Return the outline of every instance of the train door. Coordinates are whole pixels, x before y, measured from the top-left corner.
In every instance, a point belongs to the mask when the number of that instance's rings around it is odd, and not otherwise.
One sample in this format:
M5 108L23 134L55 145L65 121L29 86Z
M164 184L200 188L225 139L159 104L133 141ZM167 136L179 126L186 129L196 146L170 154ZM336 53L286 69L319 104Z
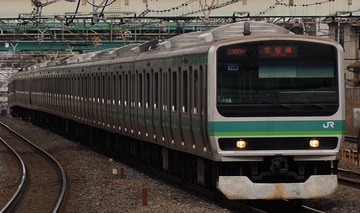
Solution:
M56 108L56 112L59 113L60 113L62 109L61 108L61 97L60 99L61 90L59 85L61 82L61 80L59 76L60 75L54 74L56 91L56 105L55 103Z
M88 92L87 87L88 89L88 83L87 74L84 74L83 77L83 90L82 88L83 92L82 99L83 105L82 110L83 108L83 118L85 121L88 117L88 111L87 104L88 96Z
M48 105L47 109L51 109L52 103L52 82L53 84L52 79L48 74Z
M53 84L54 84L53 86L54 90L54 94L53 98L54 96L53 105L54 103L53 110L56 112L54 113L58 113L60 112L59 105L59 101L58 103L59 99L58 94L59 94L58 85L59 81L58 83L58 76L54 74L52 74L52 78L54 79Z
M69 90L70 98L69 96L70 115L73 116L74 114L74 87L75 83L74 76L71 74L69 74L70 83L69 86ZM70 73L70 70L69 71Z
M69 74L70 78L70 83L69 88L70 96L69 100L70 110L70 115L73 116L74 114L74 93L75 89L74 88L76 83L74 77L74 75L73 74Z
M107 126L109 129L113 129L113 112L112 114L114 98L113 95L113 89L112 89L114 85L112 84L114 83L112 79L113 79L113 74L109 69L106 73L107 78L105 88L106 86L106 100L105 98L106 104L106 112L107 122Z
M71 79L71 75L69 74L67 74L67 81L66 79L67 85L66 87L67 91L67 112L70 117L71 114L71 82L72 84Z
M49 79L49 108L46 109L50 110L48 109L52 110L53 108L53 100L54 90L53 86L54 84L53 79L48 73Z
M90 123L93 124L94 124L95 120L95 108L94 110L95 104L95 85L96 77L94 73L91 73L89 77L89 89L88 87L89 95L89 103L88 101L89 107L89 115Z
M84 120L86 117L86 92L87 94L86 85L86 79L85 74L81 74L81 91L80 95L81 107L81 115L80 115L82 120Z
M64 113L65 113L67 117L68 114L68 103L67 105L68 92L67 83L68 85L67 77L66 73L63 77L63 94L64 92L63 99Z
M117 71L116 82L117 80L116 89L116 93L117 99L116 103L117 109L116 108L117 113L117 117L116 122L118 126L118 130L123 131L125 126L124 109L124 80L123 73L124 72L120 71L118 73Z
M81 74L77 74L77 92L76 96L77 104L77 119L79 119L79 121L82 117L82 99L81 101L83 91L82 90L82 76Z
M171 72L170 94L171 110L170 114L171 130L172 141L177 149L184 149L183 136L182 138L181 127L181 122L180 111L181 113L180 104L180 89L181 71L181 67L177 67L179 68L174 68Z
M117 98L116 105L116 109L117 113L116 122L118 126L117 129L125 134L129 134L129 130L131 126L130 117L129 100L130 92L129 83L130 79L129 78L130 72L133 68L132 63L126 63L122 64L118 64L114 65L113 70L118 70L116 74L116 89L115 93Z
M59 90L59 108L62 115L64 115L65 111L64 100L64 89L65 91L64 86L64 82L63 77L60 73L58 77L59 78L59 82L58 86Z
M79 103L78 99L79 95L79 76L77 74L73 74L73 106L74 106L73 110L73 114L75 117L76 119L79 115Z
M59 95L59 88L58 83L59 85L59 79L57 75L56 74L52 74L52 78L54 79L54 107L55 113L59 113L61 109L60 110Z
M136 92L137 100L136 107L137 113L136 111L137 116L137 120L136 124L137 132L136 131L137 137L144 139L146 138L147 128L147 126L145 124L145 106L144 102L145 94L144 87L145 89L145 78L144 80L145 71L143 70L139 70L137 73L137 94Z
M196 148L196 152L200 155L207 156L209 150L206 144L206 140L205 133L207 128L206 117L207 110L206 107L206 73L203 66L198 66L200 67L195 67L192 73L192 85L193 89L192 93L191 112L192 131L193 133Z
M32 84L29 84L27 83L24 85L26 87L21 91L27 91L26 89L28 88L29 89L28 92L29 90L28 95L29 96L25 98L28 100L24 103L29 103L27 104L32 105L32 100L31 96L32 98L32 92L33 94L32 89ZM30 86L27 87L27 84ZM23 94L26 95L26 93ZM27 82L29 81L25 81Z
M111 114L110 95L110 83L109 79L110 75L107 69L108 68L102 67L103 79L103 84L102 88L103 88L102 107L103 125L104 126L107 128L109 128L111 123Z
M195 151L196 146L193 137L192 129L191 114L190 106L191 100L190 92L194 90L190 87L191 84L189 83L191 78L189 78L189 77L192 72L192 68L190 66L189 68L185 68L181 73L181 105L181 128L183 139L185 143L185 146L186 150L191 151L189 152Z
M161 83L163 86L161 93L162 103L162 127L164 135L162 138L162 141L166 142L169 147L175 147L171 129L171 118L170 114L171 110L170 95L171 94L170 79L172 79L168 76L171 75L171 68L170 68L166 71L162 71L162 76Z
M36 95L37 99L37 102L42 109L43 107L43 105L41 103L41 99L43 92L42 94L42 90L40 90L43 79L39 77L38 79L37 77L36 84L37 86L36 87L37 97Z
M45 97L46 93L46 89L45 91L46 85L46 77L42 76L41 79L41 84L39 86L41 94L39 98L40 98L41 105L44 109L45 108L46 98L45 100L46 96Z
M131 113L130 115L131 109L131 90L130 85L131 78L130 71L125 71L124 74L124 88L124 120L125 126L124 130L126 134L131 135L132 124L131 121Z
M65 112L64 99L65 88L64 87L64 79L62 75L60 73L58 76L59 84L58 82L59 96L59 109L62 114L66 113Z
M131 80L130 87L131 87L130 94L130 113L131 127L130 132L132 136L137 136L138 129L137 126L137 113L138 109L137 104L138 99L137 92L138 84L137 86L138 80L137 82L138 75L137 77L137 72L132 72L130 76L131 76Z
M57 80L56 76L55 76L51 73L50 72L51 77L53 84L52 82L53 95L52 100L53 98L52 102L52 106L51 110L56 113L58 112L57 109L58 111L57 100L57 91L58 93L57 88L57 83L56 79Z
M66 73L63 77L63 94L64 92L63 99L64 113L65 113L67 117L68 114L68 99L67 101L68 95L68 85L67 87L68 83L67 77ZM43 92L43 87L42 90Z
M100 124L101 115L100 106L100 88L101 76L97 73L95 74L94 95L94 116L95 124L98 125Z
M78 108L78 119L81 120L84 118L83 111L83 95L84 91L83 84L83 76L82 74L78 74L78 90L77 94Z
M154 133L153 113L153 100L154 90L153 92L154 87L153 84L154 80L154 76L153 69L145 71L145 76L144 94L145 114L145 124L147 128L147 132L145 134L146 139L154 142L156 141L154 137L155 131Z
M73 105L74 107L73 114L76 118L79 114L78 108L79 110L78 103L78 95L79 87L78 89L79 85L79 79L78 79L79 77L75 74L73 74Z
M102 115L102 102L103 94L102 85L103 87L102 81L102 77L101 73L97 73L97 85L96 90L97 88L96 96L95 96L97 99L96 103L97 115L97 124L100 128L102 125L103 120Z
M72 84L71 80L71 76L72 75L68 74L66 76L66 86L67 98L66 102L67 108L67 113L70 117L71 113L71 82Z
M163 85L161 82L162 74L161 70L156 70L154 73L153 94L153 107L152 105L153 113L153 117L154 135L152 136L157 143L163 143L162 138L164 138L164 135L161 123L162 121L162 93L163 89L164 91Z
M89 117L89 92L90 92L88 88L89 88L89 76L90 75L86 74L84 76L84 98L83 96L84 100L84 117L85 121L89 122L88 121Z
M116 72L112 72L114 71L110 69L110 73L108 77L109 89L108 88L109 93L108 104L109 104L109 108L108 115L110 124L110 128L113 130L115 129L116 117L117 116L116 113L116 83L117 85L116 78Z
M63 115L66 113L65 98L65 91L64 76L60 74L59 77L59 81L60 97L60 109Z
M105 103L106 97L106 76L104 72L100 72L100 97L99 95L100 99L99 105L100 107L100 120L101 122L100 124L103 128L106 124L107 126L106 113L106 101ZM99 69L101 69L100 66ZM103 69L102 71L104 71Z

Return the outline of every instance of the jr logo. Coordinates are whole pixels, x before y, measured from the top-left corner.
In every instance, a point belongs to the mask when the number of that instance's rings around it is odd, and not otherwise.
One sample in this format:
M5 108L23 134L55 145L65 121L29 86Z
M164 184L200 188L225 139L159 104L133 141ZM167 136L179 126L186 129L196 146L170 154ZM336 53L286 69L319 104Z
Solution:
M327 128L325 129L330 128L334 128L334 124L335 126L334 122L329 121L327 122L325 123L327 124L323 124L323 128Z

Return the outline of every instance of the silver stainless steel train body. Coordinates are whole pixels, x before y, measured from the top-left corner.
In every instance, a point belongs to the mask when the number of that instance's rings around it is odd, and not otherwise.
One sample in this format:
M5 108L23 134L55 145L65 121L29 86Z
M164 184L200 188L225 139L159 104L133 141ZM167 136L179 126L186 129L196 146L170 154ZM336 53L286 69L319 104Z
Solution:
M205 179L202 163L204 159L230 166L223 172L218 172L216 187L230 199L293 199L318 198L331 194L337 186L337 176L331 173L330 167L339 159L339 151L342 144L345 124L343 57L343 48L330 39L294 35L276 25L259 22L246 22L226 25L204 32L196 32L180 35L159 43L154 41L139 45L130 45L119 48L74 56L27 68L12 78L9 88L9 107L22 107L49 113L102 129L161 145L167 149L176 150L198 156L197 176L199 184ZM163 169L167 169L166 154L163 154Z

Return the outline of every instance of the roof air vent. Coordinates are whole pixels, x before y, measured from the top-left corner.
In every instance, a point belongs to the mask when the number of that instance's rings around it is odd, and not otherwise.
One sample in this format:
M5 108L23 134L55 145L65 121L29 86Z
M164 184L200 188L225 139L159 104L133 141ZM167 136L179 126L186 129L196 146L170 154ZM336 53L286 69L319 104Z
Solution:
M246 36L251 35L250 23L248 22L244 22L244 28L243 35Z

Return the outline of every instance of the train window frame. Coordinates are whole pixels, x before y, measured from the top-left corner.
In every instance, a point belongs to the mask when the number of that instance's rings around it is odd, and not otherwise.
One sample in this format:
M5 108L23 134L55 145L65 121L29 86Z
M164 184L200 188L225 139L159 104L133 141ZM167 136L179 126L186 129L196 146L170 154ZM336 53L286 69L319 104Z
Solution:
M117 77L118 83L118 88L117 90L118 92L117 95L118 93L117 102L120 107L122 105L123 97L123 77L122 72L117 72L118 79Z
M195 68L193 71L193 101L192 112L195 116L196 115L198 114L198 110L199 94L198 95L199 90L199 73L198 69Z
M144 78L146 79L145 82L146 85L144 86L146 87L145 94L145 105L146 109L149 109L152 104L151 103L152 86L151 83L152 77L152 73L153 71L152 68L150 72L145 72L146 77Z
M116 105L117 101L117 74L116 72L115 72L111 74L111 84L112 84L110 89L111 91L111 103L112 105Z
M107 78L106 74L102 74L101 76L100 89L101 87L100 94L100 99L102 104L106 103L105 102L107 89L106 82Z
M124 76L124 90L125 88L124 95L125 93L124 100L124 106L127 107L129 102L129 89L130 91L129 84L129 75L130 75L129 73L125 73Z
M159 103L159 97L160 85L161 87L160 83L160 79L159 75L160 76L159 72L155 71L154 74L154 81L153 88L154 86L153 95L154 93L153 98L153 109L156 110L158 109Z
M187 113L188 109L188 99L189 95L188 92L189 90L188 85L189 87L188 80L188 69L184 69L182 72L182 80L181 78L182 86L182 95L181 93L182 101L182 113Z
M144 81L143 76L143 72L141 71L140 70L137 74L137 91L138 89L137 94L137 101L138 105L137 103L138 108L142 108L143 104L143 85Z
M171 93L170 91L171 97L171 111L173 112L177 112L178 96L179 98L178 91L178 73L174 68L174 71L170 71L171 75L171 79L172 83L170 84L171 86ZM178 68L178 70L181 70L181 68Z
M160 85L162 86L160 92L163 94L161 95L162 101L162 111L167 112L168 110L168 92L171 92L165 89L169 88L168 87L168 72L164 71L160 73L162 78L161 80L161 84Z

